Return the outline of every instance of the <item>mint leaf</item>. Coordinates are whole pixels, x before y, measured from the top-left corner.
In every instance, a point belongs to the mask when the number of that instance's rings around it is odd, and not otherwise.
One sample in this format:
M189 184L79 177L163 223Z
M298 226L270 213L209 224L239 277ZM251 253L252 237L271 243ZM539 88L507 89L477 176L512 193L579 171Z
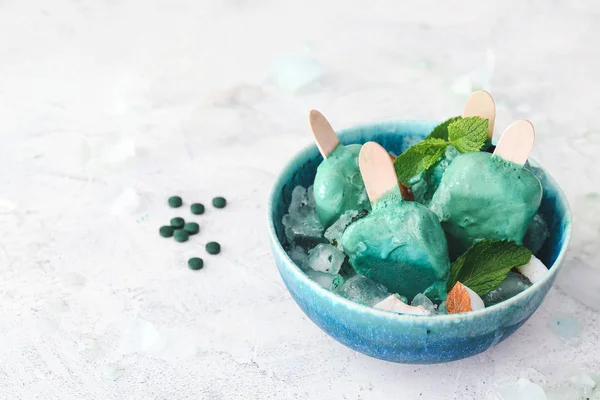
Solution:
M511 269L528 263L532 254L527 248L515 244L506 240L483 240L474 244L462 255L457 260L452 263L450 270L450 278L447 284L448 291L450 291L458 281L471 289L481 297L494 289L505 279Z
M445 140L435 138L431 139L427 139L412 146L396 158L394 162L395 171L399 181L403 184L408 186L408 183L411 178L421 173L433 165L444 153L448 144Z
M426 139L435 138L442 139L447 141L448 139L448 126L452 123L458 120L462 119L462 117L460 116L456 116L451 118L436 126L432 131L426 138Z
M477 117L467 117L450 123L447 128L449 143L462 153L475 152L480 150L487 140L488 130L488 119Z

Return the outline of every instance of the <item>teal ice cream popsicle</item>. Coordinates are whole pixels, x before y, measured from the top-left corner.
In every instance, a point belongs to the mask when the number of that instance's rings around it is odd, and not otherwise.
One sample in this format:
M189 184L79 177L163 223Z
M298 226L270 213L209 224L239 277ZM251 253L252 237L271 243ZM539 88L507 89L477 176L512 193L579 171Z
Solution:
M463 154L455 158L444 173L441 182L430 203L430 209L438 215L447 237L451 258L457 257L469 248L475 241L483 239L507 239L521 245L530 223L539 208L542 197L542 186L538 179L529 171L522 167L533 144L533 127L528 121L518 121L506 130L499 142L494 155L482 152Z
M439 186L443 175L448 167L460 153L457 149L452 146L448 146L445 153L435 165L423 172L420 178L412 187L415 201L425 205L428 205ZM480 117L488 120L488 144L491 144L494 128L496 111L495 107L495 103L491 95L487 92L483 90L478 90L471 95L465 104L463 113L463 117Z
M386 286L393 293L397 293L411 299L420 292L433 299L442 301L446 295L446 283L449 271L449 262L446 239L436 215L420 203L404 201L401 196L392 162L387 153L381 146L372 141L363 146L359 158L360 167L372 205L372 211L365 217L348 226L342 237L342 244L351 264L358 273Z
M362 145L355 144L346 146L342 145L328 122L323 115L316 110L312 110L310 114L311 127L318 147L324 159L318 167L313 187L317 214L321 223L326 228L332 224L345 212L351 210L370 210L370 205L358 164L358 156Z

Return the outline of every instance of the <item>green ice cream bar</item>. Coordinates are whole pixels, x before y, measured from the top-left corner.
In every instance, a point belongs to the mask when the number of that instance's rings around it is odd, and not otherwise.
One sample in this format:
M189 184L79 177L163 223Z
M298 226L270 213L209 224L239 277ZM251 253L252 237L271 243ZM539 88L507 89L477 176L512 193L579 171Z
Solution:
M353 223L347 228L342 237L342 243L345 251L349 256L349 261L356 271L379 283L386 285L391 293L398 293L411 299L419 293L424 293L434 299L445 300L445 287L449 271L449 262L446 238L436 215L420 203L403 201L397 187L385 194L374 203L372 211L365 217Z
M318 167L314 183L314 194L316 205L316 211L320 221L326 228L332 224L345 212L351 210L360 211L364 209L370 210L370 205L358 164L358 158L362 145L356 144L345 146L339 144Z
M446 170L430 204L430 209L437 214L446 233L451 257L456 257L464 252L476 241L482 239L507 239L521 245L530 223L540 205L542 197L542 187L539 181L531 172L519 165L504 160L489 153L480 152L464 154L456 157Z

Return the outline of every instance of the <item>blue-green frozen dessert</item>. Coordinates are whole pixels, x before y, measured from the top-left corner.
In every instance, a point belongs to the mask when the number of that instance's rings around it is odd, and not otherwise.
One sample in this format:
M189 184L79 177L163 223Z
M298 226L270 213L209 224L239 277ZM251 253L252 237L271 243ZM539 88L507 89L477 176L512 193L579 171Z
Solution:
M538 179L529 171L522 166L485 152L477 152L460 155L448 166L430 204L430 209L437 214L446 233L451 257L456 257L468 249L475 241L485 239L505 239L521 245L529 225L541 204L542 196L542 187Z

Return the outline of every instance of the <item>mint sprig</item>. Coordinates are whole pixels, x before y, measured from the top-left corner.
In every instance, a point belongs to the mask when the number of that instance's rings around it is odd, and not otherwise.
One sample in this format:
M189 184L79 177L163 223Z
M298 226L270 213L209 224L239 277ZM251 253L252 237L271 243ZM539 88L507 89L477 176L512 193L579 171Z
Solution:
M441 139L431 138L418 143L412 146L396 158L394 162L395 169L398 180L405 185L408 185L409 180L432 166L444 153L447 147L447 142Z
M462 153L474 152L479 151L484 144L488 136L488 119L477 117L470 117L458 120L449 124L448 129L448 133L449 143Z
M445 152L449 144L455 147L462 153L479 151L486 141L488 129L487 120L479 117L473 117L463 118L459 116L450 119L435 127L429 135L422 141L412 146L396 158L394 162L395 171L399 181L408 187L410 179L433 166Z
M448 128L449 125L454 122L462 119L462 116L456 116L451 118L436 126L432 131L426 138L427 139L433 138L442 139L447 141L449 137Z
M480 296L482 296L493 290L507 277L508 273L511 269L529 263L532 253L525 247L514 244L516 243L505 240L483 240L474 244L462 255L457 260L452 263L450 270L450 278L447 283L447 290L451 290L458 281L471 289Z

